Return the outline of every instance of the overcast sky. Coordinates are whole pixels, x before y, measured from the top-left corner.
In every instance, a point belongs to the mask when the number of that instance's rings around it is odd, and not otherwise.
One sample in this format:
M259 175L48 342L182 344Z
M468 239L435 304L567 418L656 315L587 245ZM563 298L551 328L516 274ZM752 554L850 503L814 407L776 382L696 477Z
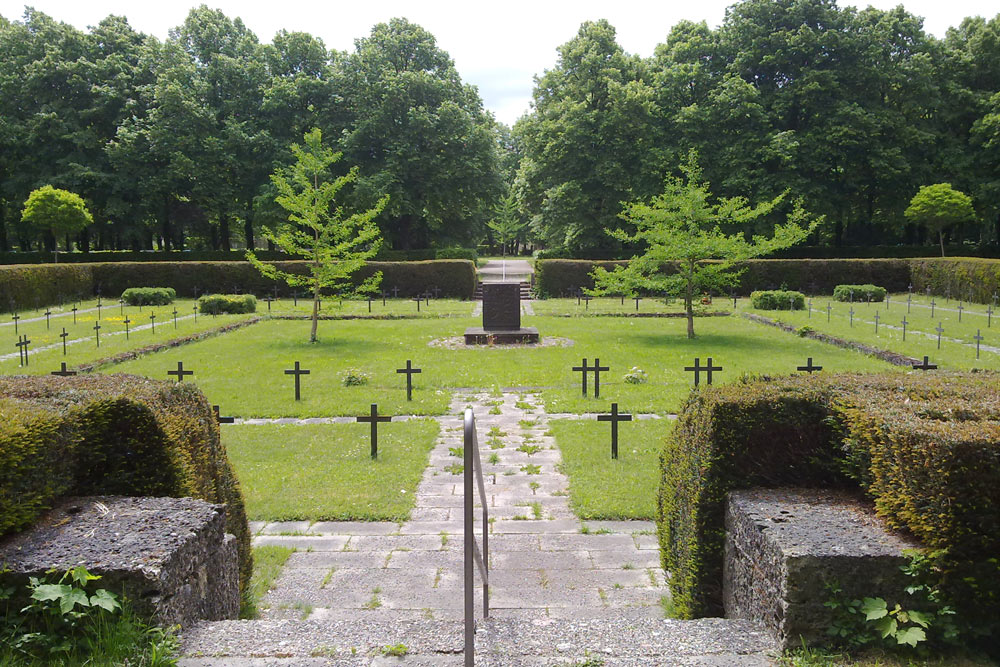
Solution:
M362 0L339 1L281 2L254 0L216 0L205 3L231 17L240 17L262 42L269 42L277 30L304 31L322 38L328 49L351 50L355 39L369 34L372 26L399 15L428 29L453 59L464 81L477 86L486 106L501 121L510 125L529 109L534 76L555 65L556 47L572 38L583 21L606 18L617 30L619 44L628 52L648 57L678 20L706 21L712 27L718 26L732 0L677 1L577 0L560 2L512 0L506 2ZM110 14L126 15L134 29L165 38L169 29L180 24L195 2L134 0L35 0L31 6L83 30ZM939 37L965 17L977 15L989 18L998 14L997 0L904 0L907 10L925 19L925 30ZM0 0L0 14L11 20L23 16L24 3ZM840 6L874 6L885 10L901 3L897 0L872 0L858 3L842 0Z

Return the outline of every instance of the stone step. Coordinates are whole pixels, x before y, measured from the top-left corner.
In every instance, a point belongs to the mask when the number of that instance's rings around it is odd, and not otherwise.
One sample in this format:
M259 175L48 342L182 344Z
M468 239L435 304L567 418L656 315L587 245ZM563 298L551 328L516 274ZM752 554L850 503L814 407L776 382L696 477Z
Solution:
M775 644L763 629L749 622L724 619L675 620L624 616L556 619L537 613L531 616L520 614L480 621L476 638L477 665L492 666L582 664L589 660L606 665L771 665ZM287 620L202 622L183 634L181 666L192 667L240 665L458 665L462 664L463 624L461 620L403 620L384 615L377 618L342 619L330 616L305 621ZM403 660L382 657L385 646L405 645L407 657Z

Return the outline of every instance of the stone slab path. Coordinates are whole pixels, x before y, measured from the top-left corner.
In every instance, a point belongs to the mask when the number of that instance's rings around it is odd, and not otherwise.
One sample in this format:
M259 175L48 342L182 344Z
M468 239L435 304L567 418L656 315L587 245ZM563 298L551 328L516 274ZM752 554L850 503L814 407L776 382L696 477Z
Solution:
M561 455L548 431L548 418L537 395L524 393L489 394L468 391L454 395L449 416L440 417L441 433L417 491L411 519L405 523L285 522L252 525L255 546L271 544L296 548L263 603L262 620L203 623L184 634L185 666L254 664L435 665L462 664L463 572L462 478L457 449L463 446L462 413L467 405L475 410L490 516L490 619L479 625L477 665L574 664L598 655L605 664L767 664L771 642L763 632L749 624L712 618L696 622L665 620L661 602L668 594L652 522L579 521L568 506L568 480L560 471ZM409 655L403 659L381 657L382 647L403 643ZM477 580L477 609L481 610L481 581Z

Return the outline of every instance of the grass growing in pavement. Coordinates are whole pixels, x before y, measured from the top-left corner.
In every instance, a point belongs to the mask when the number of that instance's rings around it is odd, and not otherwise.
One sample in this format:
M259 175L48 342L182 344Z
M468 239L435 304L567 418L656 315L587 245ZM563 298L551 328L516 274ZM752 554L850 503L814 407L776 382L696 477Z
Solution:
M380 424L378 460L370 459L369 425L364 424L264 425L223 426L222 437L242 488L249 520L316 520L405 521L414 505L414 495L439 430L438 423L430 419Z
M254 566L249 589L247 593L248 599L244 600L241 606L240 619L253 619L259 617L260 605L263 598L276 581L289 557L295 552L294 548L277 545L265 545L252 548Z
M958 319L958 301L934 298L936 305L931 316L930 298L913 296L909 314L905 295L891 295L888 309L885 303L876 304L836 302L825 298L813 298L813 310L810 317L808 309L800 311L766 311L749 309L749 311L798 327L808 326L820 332L894 351L918 359L928 356L932 362L943 368L959 370L1000 368L1000 353L985 348L1000 348L1000 317L988 317L985 305L964 303L961 323ZM980 360L976 359L975 335L978 329L984 338L981 343ZM936 329L939 325L943 328L941 346L938 350ZM902 341L902 319L905 315L907 322L906 341ZM875 333L875 313L879 314L879 333ZM850 310L853 306L854 312L852 327ZM828 318L827 303L832 307ZM988 328L989 319L994 320Z
M506 349L478 347L451 349L428 346L433 339L461 335L466 327L478 325L478 317L392 321L334 321L321 323L319 343L308 343L309 322L273 320L184 347L172 349L109 368L105 372L128 372L161 379L181 361L196 374L191 378L225 414L246 417L361 415L376 401L382 414L445 414L454 387L537 387L549 412L605 412L613 401L624 410L643 412L675 412L692 388L692 374L683 370L699 356L704 364L709 356L725 370L715 375L714 382L731 382L745 373L783 374L792 372L810 356L829 371L885 371L894 368L875 359L758 325L739 317L699 318L696 323L697 339L686 339L684 319L643 318L601 319L598 327L591 318L524 317L525 324L538 327L542 335L572 339L572 346ZM602 374L600 399L593 398L592 379L588 398L581 395L579 374L570 370L585 358L598 358L612 370ZM409 359L423 372L414 376L413 402L406 401L404 376L395 372ZM297 361L311 373L302 378L302 401L295 402L292 377L283 373ZM368 385L344 387L342 375L352 367L372 375ZM648 373L649 382L641 385L626 384L622 377L635 365Z
M549 425L563 458L562 471L569 477L569 498L572 509L582 520L651 520L655 518L656 496L659 480L658 456L664 439L672 426L673 421L662 419L619 423L619 459L611 459L609 424L590 420L552 420Z

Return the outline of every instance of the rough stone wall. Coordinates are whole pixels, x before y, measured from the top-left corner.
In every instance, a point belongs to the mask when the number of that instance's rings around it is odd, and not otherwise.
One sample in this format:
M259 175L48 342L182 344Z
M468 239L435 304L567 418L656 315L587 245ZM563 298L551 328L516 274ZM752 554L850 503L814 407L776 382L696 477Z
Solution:
M30 576L41 577L50 569L64 570L81 565L101 577L97 585L127 597L136 613L159 625L188 627L199 619L218 620L236 618L239 611L238 560L235 536L225 533L225 507L190 498L145 498L102 496L68 499L46 514L31 529L0 540L0 561L9 571L5 576L22 592Z
M788 489L753 489L731 492L727 506L723 596L726 617L753 620L763 623L784 648L799 647L803 638L809 644L822 644L828 639L826 632L832 621L831 612L824 604L831 596L826 584L836 582L842 587L844 598L882 597L892 603L907 584L898 567L905 562L902 550L920 547L913 539L888 532L866 504L851 494L826 490Z

